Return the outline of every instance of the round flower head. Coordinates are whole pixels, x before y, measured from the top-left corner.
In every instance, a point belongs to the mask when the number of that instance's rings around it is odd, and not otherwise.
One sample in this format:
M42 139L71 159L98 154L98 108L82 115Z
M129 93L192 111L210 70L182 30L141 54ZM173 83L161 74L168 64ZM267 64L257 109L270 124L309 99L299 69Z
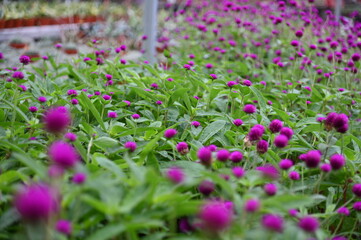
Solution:
M50 216L58 211L59 204L56 196L55 191L48 186L44 184L37 184L35 183L24 187L15 195L14 202L15 207L22 217L26 220L32 221L45 220L49 218Z
M24 79L24 77L25 77L23 73L19 71L15 71L12 75L12 78L19 79Z
M197 121L192 121L191 124L193 126L196 128L200 126L200 123Z
M129 149L130 152L134 152L136 149L137 148L137 144L134 142L126 142L124 145L125 148Z
M250 199L246 201L244 206L244 210L247 212L251 213L253 212L257 212L259 210L260 206L260 201L257 199Z
M280 134L286 136L288 139L289 140L291 139L293 135L293 131L292 129L287 127L283 127L280 131Z
M256 108L255 106L251 104L248 104L244 106L243 111L248 114L250 114L255 113L257 109Z
M225 149L222 149L218 151L216 155L217 156L217 160L222 161L220 162L224 162L227 161L230 155L229 151Z
M76 105L80 102L76 99L71 99L71 101L70 102L74 105Z
M201 182L198 188L199 192L206 196L210 195L213 191L214 193L215 188L215 184L211 181L207 180L203 180L205 181Z
M319 223L317 219L311 216L305 216L299 220L298 226L305 231L311 233L316 231L319 227Z
M38 99L39 102L43 103L47 101L46 97L42 96L41 95Z
M284 135L281 134L279 135L276 137L275 137L274 141L274 145L279 148L283 148L287 146L288 144L288 137Z
M256 126L259 126L257 125L251 128L249 134L248 132L248 137L250 141L255 141L259 140L262 136L264 132L265 131L261 128Z
M207 147L203 147L199 149L197 153L197 157L199 158L202 164L207 166L211 165L212 161L212 151Z
M169 139L173 137L177 134L177 130L175 129L167 129L164 133L164 137Z
M355 184L352 188L352 192L358 197L361 197L361 184Z
M19 58L20 63L24 64L25 65L29 64L31 60L30 57L24 55Z
M236 163L241 162L243 158L243 154L242 153L238 151L236 151L232 152L229 156L229 159L234 163Z
M72 226L70 221L66 220L59 220L56 224L56 230L60 233L64 234L65 235L70 235L72 232Z
M335 154L330 157L330 164L333 170L338 170L342 168L345 164L345 159L342 155L338 154Z
M264 186L264 191L265 191L267 195L272 196L276 194L277 192L277 186L275 184L269 183Z
M361 211L361 203L359 200L357 203L356 201L353 205L353 209L357 211Z
M269 128L272 133L276 133L280 131L281 130L283 126L283 122L277 119L274 120L270 123Z
M108 112L108 117L111 118L117 118L117 113L115 112Z
M111 96L109 95L103 95L102 98L107 101L108 100L112 99L111 98Z
M233 167L232 170L233 175L237 178L240 178L244 176L246 172L242 167L241 167L235 166L237 167Z
M265 177L273 179L277 179L279 177L279 173L277 169L277 167L276 169L273 165L269 164L265 164L267 165L261 166L256 168L256 170L261 172L263 175Z
M85 173L82 173L81 172L74 174L74 175L72 179L72 182L76 184L83 184L86 180L87 177Z
M65 134L64 137L70 141L72 142L76 141L77 137L77 135L73 133L69 132Z
M328 114L325 120L325 124L326 130L331 130L334 125L334 121L338 114L334 112L332 112Z
M29 109L30 112L37 112L38 110L39 109L35 106L30 106Z
M233 85L237 85L238 84L234 81L229 81L228 83L227 81L227 86L230 87L235 86Z
M319 151L317 150L312 150L308 152L307 152L304 158L305 163L307 167L312 168L316 168L319 164L321 160L321 155Z
M283 232L284 225L284 221L282 217L274 214L267 214L262 217L262 223L263 227L267 229L268 230L278 232Z
M177 151L181 154L184 155L188 153L189 152L189 148L187 143L185 142L181 142L177 144L176 147Z
M293 166L293 162L290 160L288 159L284 159L280 161L279 166L281 169L286 170L287 170Z
M336 213L337 211L337 213L342 215L349 216L350 212L348 208L346 207L339 207L341 208L337 209Z
M326 173L330 172L332 169L331 165L326 163L324 165L323 163L320 167L321 171L325 172Z
M236 126L241 126L243 123L244 122L240 119L235 119L234 121L233 119L233 124Z
M176 184L179 184L183 182L185 177L183 170L177 167L170 167L166 172L166 177L171 181Z
M260 140L257 144L257 151L259 154L263 154L267 152L268 150L268 146L269 146L268 142L264 140Z
M205 230L211 232L216 232L214 233L220 232L226 229L231 225L232 219L232 211L228 208L227 207L225 203L221 201L211 201L206 203L201 207L201 209L199 215L201 222L201 227Z
M288 176L290 176L288 177L292 180L299 180L300 178L300 174L299 173L295 171L291 171Z
M76 151L74 147L68 143L61 141L55 141L49 148L49 149L48 153L51 160L57 165L66 169L73 167L77 162L79 160L79 156Z
M46 112L43 118L44 126L45 124L45 129L49 132L54 133L58 133L62 132L69 126L71 122L71 118L70 114L67 109L67 108L60 106L61 107L56 107L51 109Z
M138 114L133 114L131 117L134 119L139 119L140 117L140 115Z

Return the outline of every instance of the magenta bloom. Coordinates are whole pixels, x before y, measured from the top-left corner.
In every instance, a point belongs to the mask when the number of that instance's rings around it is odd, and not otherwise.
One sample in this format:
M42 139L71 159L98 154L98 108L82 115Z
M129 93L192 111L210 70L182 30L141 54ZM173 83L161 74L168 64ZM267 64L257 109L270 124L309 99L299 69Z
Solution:
M210 195L215 189L215 184L211 181L207 180L203 180L205 181L201 182L198 188L199 192L206 196Z
M283 122L277 119L274 120L270 123L269 128L272 133L276 133L280 131L281 130L283 126Z
M229 151L225 149L222 149L218 151L217 154L217 160L218 160L222 162L223 162L227 161L230 155Z
M279 173L277 169L277 167L276 169L273 165L269 164L265 164L267 165L261 166L256 168L256 170L260 171L263 175L263 176L273 179L277 179L279 177Z
M87 177L85 173L79 172L75 174L74 175L72 179L72 182L76 184L82 184L86 181Z
M197 121L192 121L191 124L193 126L196 128L200 126L200 123Z
M330 172L332 169L331 165L326 163L324 165L323 163L320 167L321 171L325 172L326 173Z
M178 133L176 129L167 129L164 133L164 137L169 139L173 137Z
M236 126L241 126L243 123L244 122L240 119L235 119L234 121L233 119L233 124Z
M361 197L361 184L355 184L352 188L352 192L358 197Z
M44 220L49 218L50 216L58 211L59 203L56 197L55 191L48 186L44 184L39 184L35 183L24 187L15 195L14 202L15 207L22 217L27 220L32 221Z
M283 148L287 146L288 144L288 140L287 136L281 134L281 135L276 136L274 140L274 145L279 148Z
M353 209L357 211L361 211L361 203L359 200L357 203L356 201L353 205Z
M275 184L269 183L265 185L264 186L264 191L265 191L267 195L272 196L276 194L277 192L277 186Z
M256 125L251 128L249 134L248 132L248 137L250 141L256 141L260 139L261 139L262 136L264 132L264 129L263 129L259 127L256 126L262 126L260 125Z
M345 164L345 159L342 155L338 154L335 154L330 157L330 165L331 165L333 170L338 170L342 168Z
M170 167L166 172L166 177L174 183L177 184L179 184L183 182L185 178L185 174L184 176L183 170L177 167Z
M299 173L295 171L291 171L288 176L290 176L288 177L292 180L299 180L300 178L300 174Z
M37 112L38 110L39 109L35 106L30 106L29 109L30 112Z
M176 146L177 151L181 154L184 155L188 153L189 152L189 148L187 143L185 142L179 142Z
M286 170L287 170L293 166L293 162L290 160L288 159L284 159L280 161L279 166L281 169Z
M242 161L243 157L243 154L242 153L238 151L235 151L231 153L229 157L229 158L233 163L237 163Z
M140 117L140 115L138 114L133 114L132 117L134 119L139 119Z
M42 103L47 101L46 97L42 96L41 95L38 99L38 101Z
M289 140L291 139L293 135L293 131L292 129L287 127L283 127L282 129L281 127L280 134L286 136L288 139Z
M71 101L70 102L74 105L76 105L80 102L76 99L71 99Z
M257 109L256 108L255 106L251 104L248 104L244 106L243 111L248 114L250 114L255 113Z
M226 204L224 202L218 201L211 201L206 203L202 206L202 207L200 211L199 216L201 220L201 227L205 230L211 232L220 232L226 229L231 225L232 219L232 213L231 209L227 208Z
M268 230L278 232L283 232L284 225L284 221L282 217L274 214L267 214L262 217L262 226Z
M232 172L233 174L236 178L240 178L244 176L245 174L245 170L241 167L235 166L237 167L232 168Z
M24 55L19 58L20 63L24 64L25 65L29 64L31 60L30 57Z
M269 146L268 142L264 140L260 140L257 144L257 151L259 154L263 154L267 152L268 150L268 146Z
M65 134L64 137L70 141L72 142L76 141L77 137L77 135L73 133L69 132Z
M79 160L79 156L78 154L73 146L66 142L60 141L55 141L49 148L48 154L51 160L57 165L66 169L73 167L77 162Z
M255 212L257 212L259 210L260 206L260 201L257 199L250 199L246 201L244 206L244 210L250 213Z
M24 74L23 73L19 71L15 71L12 75L12 78L19 79L24 79Z
M115 112L109 112L108 115L109 118L117 118L117 113Z
M337 209L336 213L337 211L337 213L342 215L349 216L350 212L348 208L346 207L339 207L341 208Z
M130 152L134 152L136 149L137 148L137 144L134 142L126 142L124 145L125 148L129 149Z
M207 166L209 166L212 162L212 151L207 147L203 147L199 149L197 153L197 157L200 159L201 163Z
M104 95L101 97L105 100L111 100L111 96L109 95Z
M64 131L71 123L71 117L66 107L61 106L59 107L55 107L47 111L44 116L43 119L44 124L47 131L53 133L59 133Z
M304 161L307 167L312 168L316 168L319 164L321 160L321 155L319 151L317 150L312 150L308 152L307 152L305 156L304 157Z
M60 233L64 234L65 235L70 235L72 231L72 226L70 221L66 220L59 220L56 224L56 230Z
M298 226L305 231L311 233L316 231L319 227L319 223L317 219L311 216L305 216L299 220Z
M237 85L238 84L234 81L229 81L228 83L227 81L227 86L230 87L235 86L233 85Z

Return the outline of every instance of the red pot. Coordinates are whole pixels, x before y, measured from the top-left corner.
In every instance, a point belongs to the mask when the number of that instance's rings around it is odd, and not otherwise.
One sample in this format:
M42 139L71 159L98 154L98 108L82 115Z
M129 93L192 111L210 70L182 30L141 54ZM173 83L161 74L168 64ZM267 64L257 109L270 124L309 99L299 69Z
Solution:
M77 49L64 49L64 52L69 55L76 54L78 53Z
M9 43L10 47L17 49L22 49L26 47L28 45L25 43L10 43L10 45Z

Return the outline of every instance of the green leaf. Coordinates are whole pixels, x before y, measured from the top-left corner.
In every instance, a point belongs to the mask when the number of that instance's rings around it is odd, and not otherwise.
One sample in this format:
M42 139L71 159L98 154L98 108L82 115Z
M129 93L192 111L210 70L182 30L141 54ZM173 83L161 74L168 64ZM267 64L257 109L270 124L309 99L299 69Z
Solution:
M201 143L205 143L208 140L213 136L223 129L227 122L223 120L219 120L210 124L206 127L204 129L202 132L200 137L199 140Z
M86 238L86 240L105 240L113 238L117 236L123 232L124 230L125 232L125 227L123 224L119 223L115 224L113 224L103 227L99 230L92 234L90 237Z
M258 101L258 103L260 107L261 111L265 112L266 107L266 103L265 99L262 94L261 94L259 90L252 86L250 86L251 91L255 94Z
M96 139L93 142L95 145L103 149L111 148L119 145L118 141L112 138L106 137L100 137Z
M95 153L93 156L96 162L102 167L106 169L115 174L115 176L119 177L124 178L126 177L124 173L122 171L120 167L115 163L107 158L102 154L98 153Z
M85 108L88 108L92 113L98 122L101 127L103 131L106 131L106 129L101 116L100 115L98 111L95 107L94 105L84 93L81 93L78 97L80 100L81 105Z

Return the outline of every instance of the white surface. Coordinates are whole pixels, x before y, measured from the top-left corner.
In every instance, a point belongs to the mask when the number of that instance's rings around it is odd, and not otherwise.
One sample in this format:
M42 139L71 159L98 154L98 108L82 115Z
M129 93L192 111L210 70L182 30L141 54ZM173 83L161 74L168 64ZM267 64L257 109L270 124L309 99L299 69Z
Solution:
M155 55L156 40L157 34L157 16L158 0L146 0L144 6L144 30L145 36L146 34L148 38L145 42L145 58L151 63L155 63L156 60Z

